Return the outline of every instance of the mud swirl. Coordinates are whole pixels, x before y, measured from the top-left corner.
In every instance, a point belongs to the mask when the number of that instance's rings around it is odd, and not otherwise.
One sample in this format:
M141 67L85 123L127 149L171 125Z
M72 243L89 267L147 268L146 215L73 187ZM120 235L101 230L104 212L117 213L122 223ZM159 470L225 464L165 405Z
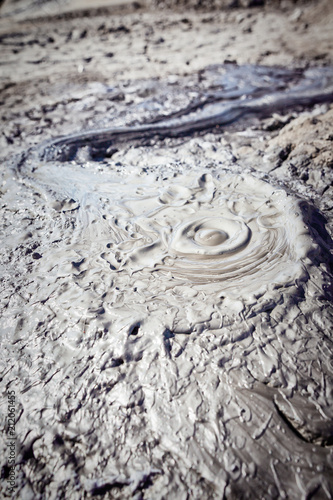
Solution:
M196 183L192 180L192 187L184 189L175 185L167 187L160 196L146 198L143 210L139 214L139 203L133 199L122 202L127 206L131 230L135 226L135 238L129 237L118 246L122 271L145 274L158 273L161 281L168 287L171 283L186 284L197 289L203 289L211 295L218 294L234 299L250 300L264 294L267 290L291 284L305 276L302 261L312 248L312 242L302 219L300 202L281 189L277 189L251 176L236 176L230 175L218 180L204 174ZM189 179L182 179L182 185L189 185Z
M77 254L75 270L85 271L75 280L87 295L87 303L97 300L90 288L95 281L113 283L104 292L94 310L103 310L110 315L115 330L150 321L154 321L175 332L207 328L217 328L236 317L241 320L284 301L286 296L301 294L302 283L308 279L311 262L309 258L316 249L303 216L303 202L279 187L270 184L250 174L235 174L226 169L212 175L208 168L175 172L164 167L163 172L132 166L117 173L92 162L85 167L76 163L60 164L44 162L31 173L35 182L57 200L52 206L63 214L67 205L72 220L71 249ZM54 258L50 256L49 262L54 262Z
M222 257L223 255L237 252L247 245L250 239L251 231L246 225L239 221L217 217L196 219L182 224L176 230L170 249L178 255L183 255L191 260L210 259L214 257Z

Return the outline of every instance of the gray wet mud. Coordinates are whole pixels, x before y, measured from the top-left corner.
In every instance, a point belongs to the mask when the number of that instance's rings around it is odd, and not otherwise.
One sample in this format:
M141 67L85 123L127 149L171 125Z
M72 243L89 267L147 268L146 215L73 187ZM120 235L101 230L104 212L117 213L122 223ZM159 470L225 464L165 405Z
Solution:
M283 145L283 128L317 122L321 116L331 116L332 68L293 70L252 66L219 65L176 81L145 80L123 88L99 88L99 101L108 103L111 95L115 113L99 127L84 123L81 130L50 139L10 159L1 190L4 211L2 257L5 285L1 297L3 385L17 393L17 459L18 495L22 498L260 498L333 498L332 349L332 244L329 220L330 174L327 166L315 184L309 166L303 163L295 145ZM276 144L258 155L250 149L250 137L263 144L269 130L276 134ZM301 179L298 170L307 168L309 176Z
M89 145L91 156L102 157L110 152L110 148L119 141L157 137L161 138L189 136L198 131L207 131L230 124L248 115L256 115L260 117L271 115L275 111L284 111L300 106L310 106L322 102L333 102L333 72L331 68L315 68L304 70L277 69L250 65L240 67L233 65L223 65L213 67L201 73L196 91L189 105L165 116L168 112L166 108L160 110L164 114L155 116L153 122L143 123L135 126L116 128L108 128L79 132L63 137L56 138L41 147L40 155L42 158L68 160L74 158L78 148ZM175 94L175 90L156 88L149 89L159 93ZM152 102L145 102L146 110L151 106L151 115L155 111ZM200 78L206 85L200 85Z

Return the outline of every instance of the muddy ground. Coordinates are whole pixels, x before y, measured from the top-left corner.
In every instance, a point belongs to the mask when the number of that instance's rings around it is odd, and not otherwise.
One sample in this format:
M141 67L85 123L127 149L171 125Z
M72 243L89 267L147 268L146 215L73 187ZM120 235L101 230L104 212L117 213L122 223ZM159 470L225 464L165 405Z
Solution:
M180 76L193 75L193 87L200 71L209 65L224 63L274 65L289 67L303 67L332 64L333 45L332 36L332 5L330 1L297 3L287 2L272 2L260 7L244 8L231 8L216 2L191 5L185 8L177 2L177 9L169 10L167 1L154 4L123 2L95 2L93 8L79 2L58 2L4 2L0 21L1 45L1 70L0 74L2 113L1 157L5 158L10 154L54 135L62 135L80 129L113 122L113 109L123 97L115 96L105 102L102 95L105 88L109 87L120 93L135 80L149 78L165 79L175 83ZM330 114L321 112L316 124L305 118L288 126L288 135L284 128L278 138L276 132L261 137L265 142L264 150L274 145L284 147L288 141L299 148L306 147L302 154L308 157L314 156L319 167L331 164ZM237 156L250 152L254 138L247 138L243 148L237 148ZM144 101L145 95L125 96L126 104L134 99ZM290 130L300 126L304 134L290 134Z
M333 103L281 110L261 119L250 117L227 127L194 134L188 138L116 146L101 167L92 167L96 176L111 166L119 173L122 168L145 168L170 174L169 169L227 169L238 174L245 171L294 193L317 210L314 226L319 238L321 261L314 257L312 284L298 300L312 305L297 312L284 312L280 324L297 322L299 331L284 341L290 352L285 387L279 379L281 354L280 329L263 311L248 331L261 331L263 321L270 321L271 368L256 368L238 379L229 366L243 356L247 334L226 353L217 333L163 338L173 348L172 361L156 364L158 346L147 350L150 363L114 353L108 372L94 383L107 340L106 320L98 320L99 302L87 302L88 284L102 297L102 277L88 266L81 307L76 308L78 298L64 279L78 270L81 253L75 250L71 232L75 225L75 202L69 196L54 200L59 193L11 169L19 164L20 154L51 138L87 129L134 125L183 109L202 94L217 66L257 65L299 69L333 66L333 5L331 0L298 2L280 1L109 1L52 0L48 1L6 0L0 7L0 96L2 111L0 145L2 213L1 288L2 377L1 426L6 429L8 390L15 390L17 426L15 493L17 498L196 498L332 498L332 307L332 264L330 250L333 227L332 199L333 191ZM229 389L217 396L211 380L201 382L199 366L204 358L215 373L225 370ZM251 388L255 399L249 448L243 444ZM1 487L3 496L10 496L8 481L10 470L4 442ZM196 422L185 411L187 390L193 397ZM166 424L167 432L163 436L163 424L172 414L184 417L180 425ZM198 428L195 445L189 441L190 423ZM148 401L155 389L162 395L156 407ZM289 439L294 446L283 459L279 454ZM172 394L176 398L168 409L163 400ZM290 402L291 410L276 402L283 397ZM90 160L82 150L78 163ZM139 411L145 399L147 418ZM68 263L77 264L74 270L67 271ZM142 371L147 370L146 383L141 380ZM69 254L59 252L68 244ZM149 338L149 327L142 328ZM256 459L251 463L251 448Z

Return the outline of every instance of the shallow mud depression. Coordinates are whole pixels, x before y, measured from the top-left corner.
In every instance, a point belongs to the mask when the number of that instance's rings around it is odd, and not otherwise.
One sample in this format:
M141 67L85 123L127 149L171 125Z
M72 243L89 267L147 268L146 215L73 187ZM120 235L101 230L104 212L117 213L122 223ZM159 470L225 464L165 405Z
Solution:
M10 151L2 181L3 226L1 307L3 414L8 390L16 391L16 498L61 498L210 499L333 498L332 347L331 167L328 162L332 113L333 71L329 66L300 69L230 64L212 65L185 77L137 80L112 87L91 82L82 87L72 84L71 91L83 126L43 134L34 146L21 142L21 152ZM317 147L316 155L305 159L299 129L307 135L307 148ZM4 458L1 487L5 496L9 467ZM113 116L98 115L98 107L112 105ZM97 110L97 124L87 106L92 102ZM51 120L58 113L57 106L46 111ZM68 99L62 112L69 112L73 103ZM320 126L321 139L311 132Z

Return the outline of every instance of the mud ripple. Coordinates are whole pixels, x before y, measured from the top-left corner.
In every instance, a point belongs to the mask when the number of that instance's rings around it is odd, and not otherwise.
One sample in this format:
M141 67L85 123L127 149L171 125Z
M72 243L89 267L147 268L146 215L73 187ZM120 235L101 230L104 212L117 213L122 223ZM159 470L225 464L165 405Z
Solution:
M78 256L81 274L78 283L88 297L92 283L99 282L105 293L93 310L102 310L111 317L115 329L151 321L159 322L172 331L188 332L210 328L218 328L237 318L241 320L284 301L286 295L297 296L309 275L312 255L318 247L311 238L308 226L303 217L303 202L280 187L274 186L249 174L235 174L225 170L213 175L209 172L166 173L144 172L138 166L124 173L94 171L92 164L85 168L75 164L59 167L48 163L35 170L34 179L58 199L74 199L77 209L71 212L73 228L70 247ZM102 282L112 283L107 289Z
M248 299L260 296L269 289L291 285L296 279L301 280L306 276L303 260L313 250L313 244L302 218L300 202L282 189L276 188L249 175L229 175L217 180L208 174L198 179L179 179L180 183L162 188L162 194L146 198L141 210L139 199L123 200L128 209L128 219L131 229L136 228L135 237L128 236L118 247L121 257L121 269L130 272L159 272L163 283L176 282L221 292L224 297ZM191 185L184 194L183 185Z

